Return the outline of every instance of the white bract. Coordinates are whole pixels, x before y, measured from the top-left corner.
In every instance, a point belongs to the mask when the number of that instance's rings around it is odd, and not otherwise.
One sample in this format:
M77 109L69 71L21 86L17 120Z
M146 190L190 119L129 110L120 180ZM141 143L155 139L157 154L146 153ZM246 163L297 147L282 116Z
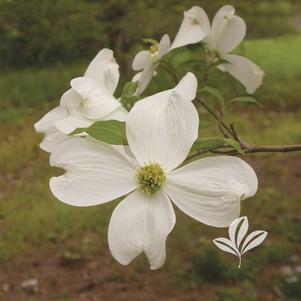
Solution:
M208 46L212 54L218 58L226 60L228 62L218 66L219 70L228 72L236 79L244 85L248 93L254 93L261 84L264 76L263 70L247 58L238 55L228 54L233 50L241 43L245 36L246 32L246 25L243 19L235 14L235 8L229 4L221 8L215 15L211 27L207 14L201 7L195 6L186 12L179 31L171 47L171 49L204 41Z
M240 214L240 200L255 195L257 188L257 178L252 168L242 160L231 156L210 157L198 160L179 168L187 156L198 134L199 116L192 102L195 97L197 88L197 81L193 73L188 73L175 88L152 95L136 103L126 119L126 130L127 138L133 157L129 157L122 146L113 146L88 138L76 137L62 143L51 153L50 164L65 169L65 174L50 180L51 191L62 202L76 206L90 206L105 203L120 197L125 197L116 207L111 218L108 233L109 246L113 256L122 264L129 264L135 257L144 252L149 260L151 269L158 269L165 262L165 243L168 235L172 230L176 221L175 213L171 201L180 209L193 218L208 225L219 227L226 227Z
M184 18L180 26L180 28L171 46L171 50L172 49L188 45L197 43L201 41L209 34L210 30L210 24L209 19L205 11L201 7L197 6L193 6L190 10L184 12Z
M68 135L77 128L89 126L97 120L104 120L111 119L124 120L128 112L121 106L121 104L113 95L119 80L119 67L115 60L112 50L106 49L102 49L92 61L85 72L84 77L76 78L71 81L71 89L64 93L60 101L60 105L53 109L44 116L35 125L36 131L46 134L40 146L44 151L52 152L59 143L70 138Z
M155 72L155 70L159 64L159 60L169 51L170 45L170 39L166 33L160 40L159 44L155 44L150 47L149 50L143 50L137 53L134 59L132 64L133 70L138 71L143 70L134 76L132 81L139 81L138 86L136 94L139 95L146 89L150 82Z

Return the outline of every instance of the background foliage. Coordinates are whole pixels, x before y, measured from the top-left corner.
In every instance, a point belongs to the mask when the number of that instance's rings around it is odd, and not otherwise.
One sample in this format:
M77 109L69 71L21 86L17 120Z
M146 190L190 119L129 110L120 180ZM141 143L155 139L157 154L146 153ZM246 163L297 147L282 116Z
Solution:
M193 5L197 4L196 1L186 0L181 1L171 0L162 1L158 0L135 1L129 0L112 0L108 1L90 0L0 0L0 67L22 67L30 65L48 65L54 63L63 63L74 62L81 58L88 58L94 55L96 49L107 47L115 49L122 67L126 67L125 63L129 53L133 55L142 38L150 36L158 37L167 32L174 35L182 18L183 11ZM259 1L249 0L239 1L233 0L227 2L234 4L240 14L246 21L248 25L248 38L269 37L291 33L294 27L292 16L298 5L299 0L263 0ZM202 0L201 4L211 16L225 2L221 0Z

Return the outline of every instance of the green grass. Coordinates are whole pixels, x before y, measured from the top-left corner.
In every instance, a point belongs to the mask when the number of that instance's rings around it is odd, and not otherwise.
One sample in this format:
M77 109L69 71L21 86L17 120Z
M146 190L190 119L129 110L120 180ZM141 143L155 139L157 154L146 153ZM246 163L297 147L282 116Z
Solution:
M264 104L271 102L283 106L288 105L297 106L300 101L301 89L300 80L301 82L301 62L300 58L301 48L301 35L280 37L272 39L266 39L250 41L243 43L238 52L243 55L251 59L265 70L266 74L262 88L258 92L258 96Z
M38 110L42 111L46 111L50 108L58 104L61 96L68 88L71 79L78 76L82 76L85 69L84 64L80 63L66 66L62 65L55 66L45 69L38 69L30 68L22 70L14 70L3 72L0 77L0 106L1 110L0 115L0 122L15 122L19 119L30 115L34 115Z

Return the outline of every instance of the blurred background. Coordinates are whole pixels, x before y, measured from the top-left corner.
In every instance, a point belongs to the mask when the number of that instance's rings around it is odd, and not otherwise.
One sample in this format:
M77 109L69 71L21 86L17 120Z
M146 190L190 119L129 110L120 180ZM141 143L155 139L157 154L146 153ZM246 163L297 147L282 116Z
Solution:
M201 1L149 0L142 1L128 0L0 0L0 237L0 300L10 301L89 300L142 300L254 301L301 300L301 202L300 195L301 163L300 154L259 154L245 157L258 174L260 184L258 194L242 203L242 214L249 217L252 230L264 229L270 232L262 246L245 255L241 269L237 270L237 258L219 250L212 244L212 239L227 235L226 229L216 229L200 224L177 211L177 223L167 242L167 261L159 271L150 271L146 260L142 255L127 267L120 266L110 255L107 244L107 228L112 210L117 202L90 208L75 208L62 204L51 195L48 185L49 177L60 173L48 166L48 154L40 150L38 145L42 137L34 133L33 124L51 108L57 105L63 92L67 90L71 79L82 75L87 65L100 49L106 47L113 49L121 72L120 87L133 76L131 62L136 52L146 47L142 38L159 38L166 32L173 38L179 27L184 11L195 5L203 6L211 18L222 5L233 4L238 14L245 19L248 27L247 40L234 51L251 59L265 70L266 74L263 86L255 93L263 107L236 105L228 114L227 119L234 122L245 141L255 144L274 145L301 143L301 0L242 0L238 1L206 0ZM227 98L244 95L244 89L228 75L217 71L209 75L209 84L219 89ZM201 136L206 137L216 135L216 127L205 112L201 112ZM165 89L169 80L154 79L149 92Z

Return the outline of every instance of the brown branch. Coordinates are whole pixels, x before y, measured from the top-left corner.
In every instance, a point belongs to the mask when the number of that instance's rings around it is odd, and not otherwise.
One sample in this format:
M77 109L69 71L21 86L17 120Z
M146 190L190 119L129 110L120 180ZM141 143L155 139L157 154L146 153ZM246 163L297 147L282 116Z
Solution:
M230 124L231 131L232 129L234 139L239 142L239 143L243 150L243 148L248 148L249 145L242 140L238 134L233 123Z
M245 153L249 153L268 152L283 152L281 153L290 152L301 151L301 144L296 144L298 145L293 145L275 146L249 146L245 149L244 150Z
M299 145L295 145L273 146L252 146L248 145L247 147L242 147L243 152L246 153L283 153L301 151L301 144L297 144ZM200 155L207 153L219 154L237 156L235 155L240 155L240 153L233 149L229 150L229 149L225 150L224 147L220 147L215 149L207 150L202 149L198 150L193 154L187 157L187 160L190 160Z
M222 124L218 123L218 128L219 130L225 138L230 138L228 134L226 133L224 129L221 125Z
M274 146L254 146L250 145L242 140L242 139L238 134L235 128L234 124L227 125L206 103L204 99L199 97L197 99L210 115L218 122L218 126L221 132L224 137L230 136L239 143L244 153L281 153L301 151L301 144L292 145ZM231 149L227 146L222 146L215 149L207 150L202 149L198 150L192 155L187 157L187 160L189 160L203 154L208 153L220 154L231 155L240 155L236 150Z
M220 119L220 117L208 106L203 98L199 97L197 99L204 108L205 108L207 112L217 120L220 126L221 127L232 137L234 138L234 136L231 129L228 125L226 125L224 121ZM222 133L223 135L225 134L223 133Z

